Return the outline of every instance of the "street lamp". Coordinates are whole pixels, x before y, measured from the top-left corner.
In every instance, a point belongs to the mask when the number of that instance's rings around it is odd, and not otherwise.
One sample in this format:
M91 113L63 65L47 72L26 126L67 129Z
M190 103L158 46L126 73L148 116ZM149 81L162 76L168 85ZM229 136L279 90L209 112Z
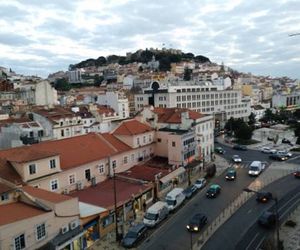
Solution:
M269 198L275 202L275 208L276 224L276 240L277 248L278 250L282 248L280 248L280 243L279 226L279 220L278 205L278 201L277 197L270 196L272 197ZM253 193L259 194L261 193L254 190L248 188L244 188L243 191L250 193L252 192Z

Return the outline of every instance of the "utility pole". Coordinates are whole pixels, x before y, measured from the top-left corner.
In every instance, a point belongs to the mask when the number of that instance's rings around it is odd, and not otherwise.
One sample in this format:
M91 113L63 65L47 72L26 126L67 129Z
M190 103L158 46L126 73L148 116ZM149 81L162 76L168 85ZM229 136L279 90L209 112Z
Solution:
M113 182L114 198L114 202L115 218L115 226L116 242L120 241L119 240L118 225L117 206L117 197L116 186L116 182L115 178L116 178L115 172L115 168L113 166ZM111 165L110 163L109 165Z

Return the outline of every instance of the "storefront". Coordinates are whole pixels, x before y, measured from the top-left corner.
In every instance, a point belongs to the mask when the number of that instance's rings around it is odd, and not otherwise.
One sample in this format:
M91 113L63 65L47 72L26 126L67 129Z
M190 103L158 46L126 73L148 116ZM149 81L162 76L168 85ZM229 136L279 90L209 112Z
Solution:
M83 226L84 231L85 231L83 239L83 247L86 248L90 247L91 246L100 238L99 221L99 217L97 217L97 218L89 222Z

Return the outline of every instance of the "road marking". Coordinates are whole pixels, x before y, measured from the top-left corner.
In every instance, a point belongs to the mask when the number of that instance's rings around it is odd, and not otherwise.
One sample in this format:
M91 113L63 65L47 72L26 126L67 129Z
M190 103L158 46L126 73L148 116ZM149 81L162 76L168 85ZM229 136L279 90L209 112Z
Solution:
M252 212L252 209L251 209L247 211L248 214Z
M289 161L294 160L300 158L300 155L297 155L299 156L288 158L290 159L286 160L286 162Z
M265 235L259 242L259 244L257 246L256 250L260 249L260 245L262 244L265 239Z
M250 242L245 250L248 250L252 244L259 235L259 233L256 233L256 234Z

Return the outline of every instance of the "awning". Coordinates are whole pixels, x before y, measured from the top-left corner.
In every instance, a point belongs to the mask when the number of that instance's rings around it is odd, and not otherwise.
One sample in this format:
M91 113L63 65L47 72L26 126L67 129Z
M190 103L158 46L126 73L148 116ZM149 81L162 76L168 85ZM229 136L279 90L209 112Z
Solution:
M180 175L185 172L185 168L184 167L180 167L178 168L172 172L165 176L160 179L160 182L165 183Z
M83 202L79 202L80 219L81 218L87 217L89 216L98 214L98 215L108 210L106 209L101 207L86 203Z

